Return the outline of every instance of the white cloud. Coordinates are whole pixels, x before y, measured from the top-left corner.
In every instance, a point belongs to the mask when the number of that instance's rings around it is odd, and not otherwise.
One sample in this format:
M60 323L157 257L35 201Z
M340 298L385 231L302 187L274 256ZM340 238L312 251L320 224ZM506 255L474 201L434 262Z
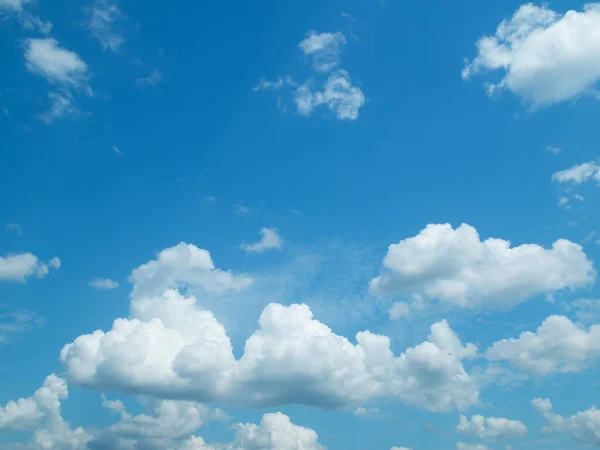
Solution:
M229 271L224 271L215 267L209 252L193 245L181 242L177 245L163 250L158 254L156 259L144 264L133 270L129 280L134 286L131 296L135 298L150 297L156 295L162 295L165 290L183 285L201 288L205 292L217 294L233 291L241 291L253 284L253 279L245 275L235 275Z
M567 197L563 196L560 196L558 202L558 206L566 209L570 209L569 200Z
M339 32L335 33L318 33L314 31L310 31L302 41L298 45L305 55L310 55L313 59L313 67L318 71L326 72L331 70L339 65L339 57L341 50L340 46L346 43L346 39L343 34Z
M115 153L120 156L124 156L124 154L122 150L120 150L120 148L115 145L113 145L112 148L114 152Z
M0 407L0 431L21 431L32 432L33 436L26 447L33 450L63 449L68 450L84 450L92 437L81 428L71 429L69 423L62 418L60 410L61 404L68 396L67 384L64 380L53 374L45 378L44 385L30 397L8 402L4 407Z
M571 10L562 15L545 7L528 3L521 6L510 19L502 21L493 36L485 36L477 42L478 53L476 58L465 66L462 74L465 79L477 74L499 70L503 71L503 77L499 82L489 85L488 92L494 92L501 89L508 89L534 107L543 107L593 92L600 75L600 62L596 56L600 51L600 3L590 3L584 6L582 12Z
M28 0L0 0L0 10L5 10L20 11L23 9L23 5Z
M118 287L119 287L119 283L113 280L107 278L103 278L99 277L101 278L95 278L90 281L89 285L94 288L96 289L107 290L114 289Z
M413 450L412 448L406 447L392 447L391 450Z
M238 424L234 443L228 446L228 449L235 450L259 450L263 449L274 450L326 450L325 447L318 443L318 435L314 430L296 425L291 422L288 416L278 412L279 413L264 414L259 425L251 424Z
M410 311L410 304L406 302L394 302L389 309L388 313L391 320L397 320L401 318L409 315Z
M481 444L469 444L461 442L456 443L456 450L491 450L488 446Z
M569 433L575 440L582 444L596 447L600 447L600 411L594 406L585 411L579 412L569 417L563 417L553 412L552 404L549 399L536 398L531 401L532 405L544 418L549 424L543 431L550 432Z
M134 283L129 319L115 319L112 329L81 336L61 350L61 360L70 378L80 385L94 389L153 395L168 399L186 399L203 402L220 402L225 405L254 407L301 404L330 408L354 406L379 396L395 397L405 402L433 411L462 409L478 402L478 389L474 379L464 368L462 360L476 356L476 347L472 344L464 345L445 321L433 324L428 340L395 357L390 348L390 338L365 331L356 334L356 345L313 318L309 306L269 304L260 315L258 329L247 339L241 357L235 358L229 335L211 312L200 308L194 296L183 296L177 290L163 290L174 286L186 291L196 286L214 294L248 285L246 278L213 268L209 253L190 245L181 245L162 251L157 259L135 269L130 279Z
M377 408L374 408L356 407L353 412L355 416L367 416L375 414L377 414L381 411Z
M492 308L503 309L511 307L539 294L549 294L560 290L584 287L593 283L596 276L592 261L587 258L581 246L564 239L557 240L549 250L534 244L526 244L511 248L509 241L493 238L481 241L476 229L464 223L455 230L448 224L430 224L415 237L408 238L390 246L383 262L385 272L370 281L370 290L377 295L387 295L409 292L464 308Z
M112 3L107 0L97 0L94 5L90 10L90 18L88 25L91 32L100 42L104 50L110 50L114 52L118 52L124 43L124 39L121 32L115 27L115 23L123 18L123 14L116 3Z
M546 146L545 148L547 152L557 155L561 153L562 149L558 147L550 146Z
M140 87L152 86L153 87L157 86L162 80L162 75L158 70L154 69L148 76L136 79L135 82Z
M262 253L270 249L281 249L283 245L283 241L277 229L264 227L259 230L262 237L260 241L251 244L243 243L240 246L241 249L248 253Z
M498 418L492 417L486 418L480 415L473 415L469 421L464 415L461 415L457 428L457 432L482 439L490 439L492 440L522 437L527 433L527 427L521 422L517 420L511 420L504 418Z
M8 255L4 257L0 257L0 281L15 281L23 283L28 277L35 276L39 278L46 276L51 269L58 269L60 266L60 259L56 257L52 258L48 263L41 262L36 255L28 252L27 253Z
M251 211L251 209L249 207L242 204L238 204L236 205L235 206L235 210L236 214L241 215L246 215L250 213Z
M276 81L270 81L263 78L252 88L253 91L268 90L272 89L273 90L277 90L283 87L284 83L284 79L280 76Z
M53 83L68 85L76 87L86 83L88 68L87 66L76 53L62 48L56 40L52 38L44 39L28 39L26 42L25 56L27 69L33 73L43 77Z
M364 95L360 88L351 84L350 76L348 72L340 69L332 73L329 77L322 92L318 91L312 92L306 83L296 89L295 96L295 100L298 112L303 115L308 116L312 113L314 109L322 105L326 105L335 115L339 120L356 120L359 115L359 110L363 105L365 101Z
M557 172L552 175L552 180L559 183L568 183L581 184L591 179L593 179L600 182L600 167L596 161L591 161L573 166L567 169Z
M572 322L567 317L554 315L545 319L535 333L529 332L524 332L517 338L503 339L492 344L485 354L488 359L494 361L506 361L519 369L536 374L544 375L552 373L561 373L575 372L586 368L592 359L600 356L600 325L592 325L588 330Z

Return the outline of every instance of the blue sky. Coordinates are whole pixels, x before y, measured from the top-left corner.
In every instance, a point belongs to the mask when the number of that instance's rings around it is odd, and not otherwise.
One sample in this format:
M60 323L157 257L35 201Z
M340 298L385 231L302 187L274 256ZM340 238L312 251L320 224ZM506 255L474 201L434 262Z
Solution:
M513 2L410 3L391 0L164 4L135 1L92 0L76 4L38 0L0 0L0 135L0 381L0 447L9 449L338 450L502 450L600 447L600 415L595 408L600 351L600 303L595 262L600 258L599 161L596 149L600 37L600 4L557 1L540 4Z

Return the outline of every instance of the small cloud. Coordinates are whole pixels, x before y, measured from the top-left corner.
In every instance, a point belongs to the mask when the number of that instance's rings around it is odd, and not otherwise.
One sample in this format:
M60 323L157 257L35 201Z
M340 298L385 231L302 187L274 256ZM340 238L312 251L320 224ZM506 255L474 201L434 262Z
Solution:
M132 60L131 64L138 67L146 68L148 66L138 57L134 57Z
M257 242L252 244L248 244L244 243L239 247L247 253L262 253L270 249L281 249L283 245L283 241L280 236L277 229L262 227L259 232L262 236L261 240Z
M119 287L119 283L113 280L106 278L95 278L91 280L89 284L92 288L102 290L107 290L114 289L118 287Z
M555 155L558 155L560 152L561 154L562 149L558 147L548 146L546 146L545 149L546 151Z
M235 206L235 210L236 214L241 215L246 215L250 213L251 211L252 210L248 207L242 204L238 204Z
M585 201L585 198L582 196L578 194L575 194L574 197L576 200L581 201Z
M140 87L152 86L154 87L158 85L161 81L162 79L161 73L157 70L155 69L146 77L139 78L135 80L135 83Z
M570 209L569 200L567 197L563 196L561 196L558 201L558 206L566 209Z
M59 257L52 258L48 263L43 263L37 256L27 252L20 254L11 254L4 257L0 256L0 281L13 281L23 283L31 276L35 276L41 278L49 274L50 269L58 269L61 264Z
M372 408L358 407L353 411L354 415L359 416L366 416L376 414L377 414L381 411L377 408Z
M23 234L23 230L22 228L19 224L15 223L11 223L7 225L6 224L5 231L9 232L13 232L18 236L22 236Z
M346 38L341 32L333 33L318 33L314 31L310 31L302 41L298 45L305 55L310 55L313 59L313 67L318 71L327 72L333 69L339 65L339 58L341 51L341 45L346 44Z
M208 195L208 196L203 197L202 202L206 204L213 204L217 202L217 199L213 196Z
M88 65L74 52L60 47L58 41L52 38L44 39L28 39L25 44L25 52L26 68L32 73L45 78L52 83L75 87L79 87L87 83L88 73Z
M117 146L113 145L112 148L114 152L120 156L124 156L124 154Z
M252 89L253 91L266 90L272 89L275 90L279 89L284 85L284 81L283 78L279 77L276 81L271 81L264 79L266 78L261 78L258 83Z
M53 269L59 269L61 266L61 262L59 258L57 257L53 257L48 263L48 267L52 268Z

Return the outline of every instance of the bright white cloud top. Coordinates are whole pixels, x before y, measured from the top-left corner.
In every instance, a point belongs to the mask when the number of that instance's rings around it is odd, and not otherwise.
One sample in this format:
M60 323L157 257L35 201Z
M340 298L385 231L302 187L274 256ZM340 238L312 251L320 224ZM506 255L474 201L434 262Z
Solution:
M251 244L245 243L241 243L240 248L245 252L250 254L255 253L263 253L268 250L281 249L283 245L283 240L280 235L278 229L264 227L259 230L261 237L260 241Z
M575 165L567 169L556 172L552 176L552 180L558 183L566 183L581 184L589 180L595 180L596 182L600 182L600 165L595 161L590 161L582 164Z
M553 293L560 290L581 288L591 285L597 276L592 263L579 245L564 239L557 240L549 250L535 244L528 244L512 247L509 241L492 237L482 241L475 227L463 224L454 230L450 224L430 224L417 235L390 246L383 262L385 273L371 280L370 290L377 295L390 295L402 293L416 294L462 308L508 309L536 295Z
M301 41L298 45L305 55L312 56L314 68L318 71L327 72L333 69L339 65L339 58L341 51L341 46L346 43L346 38L341 32L333 33L319 33L312 31L307 34L305 39Z
M515 438L522 437L527 433L527 428L521 421L502 418L490 417L486 418L480 415L473 415L469 421L466 416L461 415L457 428L457 432L477 438L494 440Z
M499 82L488 83L488 91L492 93L502 90L508 90L519 96L523 101L534 107L542 107L574 98L586 94L593 95L596 84L600 78L600 60L596 57L600 51L600 3L590 3L585 5L581 11L570 10L563 14L552 10L545 6L539 6L529 3L521 6L512 17L501 22L494 35L482 37L477 43L477 56L466 64L462 74L464 79L488 72L498 71L504 74Z

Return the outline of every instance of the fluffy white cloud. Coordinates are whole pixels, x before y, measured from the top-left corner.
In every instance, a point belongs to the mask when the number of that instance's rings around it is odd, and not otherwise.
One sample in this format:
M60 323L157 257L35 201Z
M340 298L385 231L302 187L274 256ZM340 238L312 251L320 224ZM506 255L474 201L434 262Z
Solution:
M588 330L572 322L565 316L554 315L547 318L538 328L536 333L528 332L522 333L519 338L503 339L494 343L486 352L486 357L493 361L505 361L522 370L533 373L542 375L559 372L574 372L584 369L593 358L600 356L600 325L592 325Z
M51 38L44 39L27 39L25 47L25 56L27 69L36 74L41 76L54 83L59 83L74 86L79 86L86 82L88 67L76 53L62 48L56 40Z
M15 281L23 283L28 277L33 276L40 278L49 274L50 269L58 269L60 266L60 259L56 257L52 258L48 263L41 262L38 257L28 252L27 253L8 255L4 257L0 257L0 281Z
M291 422L289 417L281 413L264 414L259 425L251 424L238 424L234 443L229 445L227 449L236 450L325 450L325 447L319 444L317 433L313 430L296 425Z
M544 418L550 424L543 430L549 432L563 432L568 433L577 441L583 444L598 447L600 446L600 411L594 406L585 411L579 412L569 417L563 417L553 412L552 404L549 399L543 399L537 398L532 400L532 405Z
M480 415L473 415L469 421L464 415L461 415L456 430L461 433L482 439L493 439L491 440L502 439L515 438L524 436L527 432L527 427L521 422L517 420L511 420L504 418L498 418L492 417L486 418Z
M593 283L596 276L592 261L587 258L581 246L564 239L557 240L549 250L534 244L526 244L511 248L509 241L493 238L481 241L476 229L464 223L455 230L448 224L430 224L415 237L408 238L390 246L383 262L386 272L370 281L370 290L377 295L388 295L409 292L464 308L508 308L539 294L549 294L559 290L583 287Z
M46 378L44 385L30 397L8 402L4 407L0 407L0 432L13 430L33 432L33 436L26 446L30 450L50 450L54 449L77 450L84 450L92 437L81 428L71 429L68 423L62 418L60 410L61 404L68 396L67 384L64 380L53 374Z
M93 36L99 40L104 50L110 50L116 52L120 50L124 42L124 39L120 31L115 27L115 23L123 18L123 14L117 5L107 0L97 0L90 11L90 18L88 26Z
M491 450L488 446L481 444L469 444L461 442L456 443L456 450Z
M193 296L183 296L176 290L163 290L169 287L189 288L191 282L212 292L239 286L239 277L213 268L208 252L183 243L159 253L159 258L134 270L131 278L134 284L129 319L117 319L109 332L98 331L80 337L62 349L61 359L71 379L80 385L99 390L112 389L135 394L147 394L164 398L184 398L197 401L217 401L227 405L266 406L301 404L333 408L364 402L376 396L393 396L405 402L434 411L461 409L478 402L478 389L474 379L465 370L462 360L476 356L476 347L472 344L464 345L444 320L433 325L428 340L396 357L392 354L389 338L365 331L356 334L356 345L313 318L309 306L269 304L259 318L259 328L247 339L242 356L236 360L228 334L211 312L201 309ZM226 273L225 282L216 283Z
M339 65L339 57L341 50L341 46L346 43L346 38L341 32L333 33L318 33L314 31L310 31L302 41L298 45L305 55L310 55L313 59L313 66L318 71L326 72L331 70Z
M528 3L521 6L510 19L502 21L493 36L485 36L477 42L478 53L476 58L467 64L463 71L463 78L467 79L476 74L498 70L503 71L503 78L495 84L489 84L488 91L492 93L500 89L507 89L518 95L526 102L535 107L541 107L567 100L588 93L592 94L600 75L600 62L596 56L600 51L600 3L590 3L584 6L583 11L571 10L563 14L551 10L544 6L538 6Z
M552 180L559 183L567 183L569 182L577 184L581 184L591 179L593 179L600 182L600 167L596 161L591 161L573 166L567 169L557 172L552 175Z
M281 249L283 245L283 241L277 229L273 228L268 228L264 227L259 230L262 237L260 241L250 244L244 243L240 245L241 249L248 253L262 253L270 249Z
M303 115L308 116L318 107L325 104L335 115L339 120L356 120L359 114L359 110L363 105L365 101L364 95L361 89L351 84L350 76L348 72L340 69L333 72L329 77L324 87L324 91L312 91L307 84L298 87L295 93L295 100L298 112Z
M119 287L119 283L113 280L106 278L95 278L90 281L90 286L96 289L107 290L114 289L118 287Z

